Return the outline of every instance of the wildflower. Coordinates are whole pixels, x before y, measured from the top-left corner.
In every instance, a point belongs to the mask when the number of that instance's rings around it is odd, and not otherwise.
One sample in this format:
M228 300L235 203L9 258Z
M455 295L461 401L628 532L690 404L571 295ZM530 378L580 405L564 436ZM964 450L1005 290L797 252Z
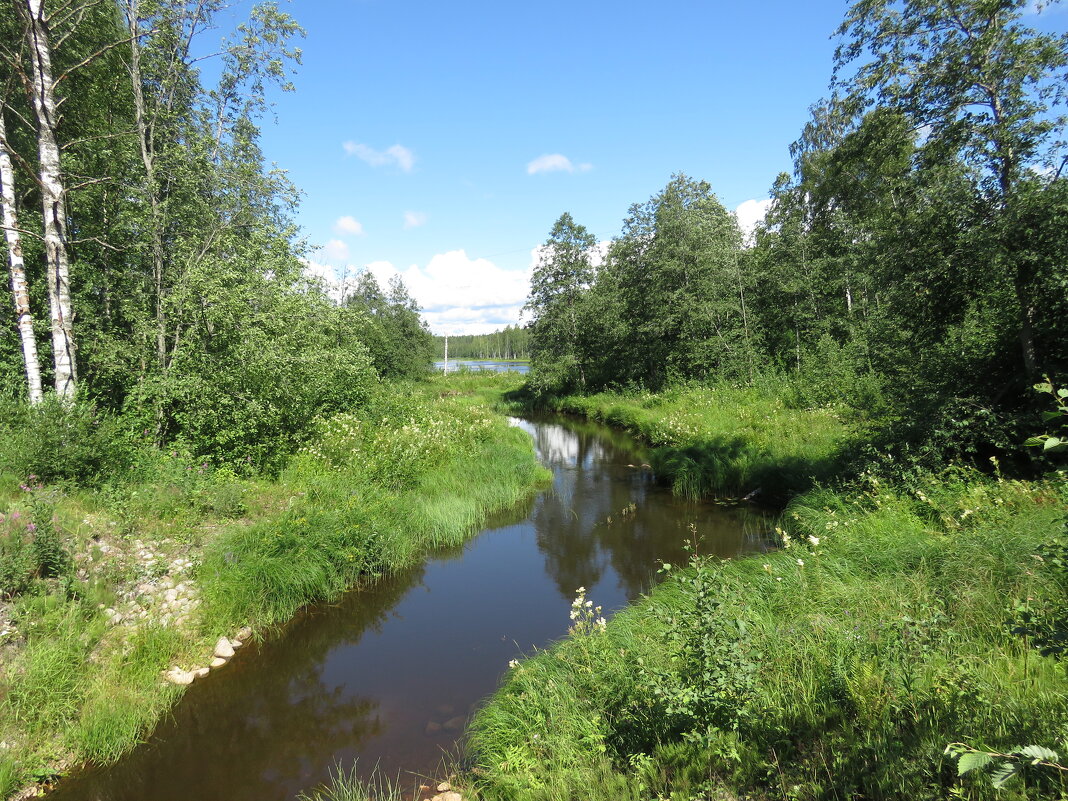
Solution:
M796 561L797 561L798 566L803 567L804 567L804 562L802 559L798 558Z
M818 546L820 542L820 538L810 534L807 538L809 542L813 547Z
M518 667L520 663L517 659L513 659L509 661L508 665L510 669L514 669Z
M766 572L770 573L771 572L771 568L770 564L766 563L765 562L762 566L765 571Z

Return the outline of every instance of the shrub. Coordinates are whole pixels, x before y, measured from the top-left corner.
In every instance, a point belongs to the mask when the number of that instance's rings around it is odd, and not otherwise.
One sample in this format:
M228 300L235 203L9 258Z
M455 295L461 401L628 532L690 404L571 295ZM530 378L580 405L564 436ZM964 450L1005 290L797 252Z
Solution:
M68 482L88 486L96 486L125 476L138 461L142 450L142 443L125 430L120 419L98 411L91 403L64 404L52 395L36 406L8 401L0 405L0 471L22 476L34 475L45 483Z

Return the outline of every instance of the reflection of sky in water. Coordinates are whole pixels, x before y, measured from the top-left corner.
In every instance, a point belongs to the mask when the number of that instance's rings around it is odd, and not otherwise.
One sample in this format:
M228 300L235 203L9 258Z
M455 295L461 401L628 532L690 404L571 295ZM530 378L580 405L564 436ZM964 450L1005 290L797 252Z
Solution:
M450 359L448 363L448 369L450 373L462 370L502 372L513 371L522 374L528 374L530 367L528 362L506 362L490 360L472 360L460 359L456 360ZM443 370L444 364L443 360L434 361L433 369L439 372Z
M338 762L348 767L355 759L365 774L378 762L389 776L403 770L434 771L444 750L452 749L473 707L494 689L509 660L566 635L570 602L580 585L607 611L619 608L651 587L659 561L685 561L681 546L693 524L704 539L702 550L727 556L759 547L763 524L748 512L682 501L654 483L640 448L627 436L590 423L558 419L514 422L532 435L540 460L554 471L553 485L508 512L495 515L493 524L463 547L435 555L426 565L379 581L372 589L348 594L339 603L314 607L294 621L277 640L251 649L206 681L195 684L151 742L113 768L81 775L63 784L53 799L128 801L226 797L232 801L285 801L323 781Z

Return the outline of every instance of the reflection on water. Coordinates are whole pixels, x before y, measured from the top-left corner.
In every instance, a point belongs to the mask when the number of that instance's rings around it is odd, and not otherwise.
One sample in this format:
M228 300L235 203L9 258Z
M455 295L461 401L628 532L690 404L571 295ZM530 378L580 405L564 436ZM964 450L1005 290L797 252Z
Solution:
M448 373L454 373L462 370L499 372L514 371L523 374L529 373L529 362L485 360L457 359L449 359L448 364ZM445 362L438 359L433 366L434 371L439 372L443 370Z
M509 660L566 634L570 602L579 586L607 610L617 609L650 587L659 561L680 562L691 525L696 527L703 551L729 556L762 547L763 521L750 511L679 500L653 482L641 450L627 435L589 423L556 418L515 422L532 435L541 460L555 471L552 487L512 509L493 516L482 534L463 547L440 553L421 568L407 571L344 597L339 604L310 607L269 642L244 649L230 665L194 685L149 742L112 768L86 770L62 783L55 798L109 801L200 798L289 799L325 780L334 766L358 761L364 773L377 763L391 776L401 771L433 772L445 750L452 750L473 708L494 689Z

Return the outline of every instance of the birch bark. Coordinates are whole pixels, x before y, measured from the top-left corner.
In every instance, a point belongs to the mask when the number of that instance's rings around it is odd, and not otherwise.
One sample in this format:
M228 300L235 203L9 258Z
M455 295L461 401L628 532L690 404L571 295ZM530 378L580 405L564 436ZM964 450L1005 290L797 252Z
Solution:
M67 248L65 189L61 172L60 151L56 138L57 111L48 34L48 20L44 7L44 0L25 0L28 13L27 31L32 73L31 99L38 125L37 132L42 201L44 241L47 259L48 286L50 303L55 385L57 396L70 401L75 394L77 374L69 277L69 258Z
M38 404L43 398L40 369L29 301L29 295L16 212L14 185L14 173L7 142L6 129L2 112L0 112L0 203L7 246L11 283L18 328L22 345L30 404Z

